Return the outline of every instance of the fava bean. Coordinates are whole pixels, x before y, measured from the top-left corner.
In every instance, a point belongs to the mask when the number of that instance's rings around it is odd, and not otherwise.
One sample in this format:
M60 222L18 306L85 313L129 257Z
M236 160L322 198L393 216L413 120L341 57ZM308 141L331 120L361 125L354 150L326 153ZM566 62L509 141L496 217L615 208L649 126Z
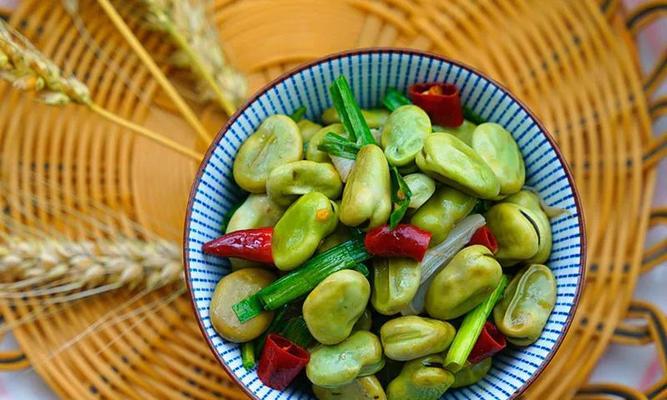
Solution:
M380 332L381 340L385 354L388 358L399 361L407 361L422 357L431 354L440 353L446 350L453 341L456 331L450 323L433 319L416 316L403 316L391 320L385 323L381 328Z
M302 195L311 192L320 192L331 199L335 199L339 197L342 191L342 182L335 168L330 163L322 163L306 160L301 160L282 165L273 169L269 175L267 182L267 192L269 196L275 203L285 207L289 206L292 202Z

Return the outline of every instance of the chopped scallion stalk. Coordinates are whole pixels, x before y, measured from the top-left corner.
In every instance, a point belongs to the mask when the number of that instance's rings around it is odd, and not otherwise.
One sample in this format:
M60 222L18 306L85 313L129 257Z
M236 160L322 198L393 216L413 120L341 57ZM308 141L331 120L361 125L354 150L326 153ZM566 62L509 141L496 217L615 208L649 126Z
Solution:
M294 343L302 347L307 348L313 341L313 337L309 331L303 316L298 316L289 320L282 328L279 332L280 335Z
M486 122L481 116L476 113L470 108L466 106L463 106L462 109L463 109L463 113L464 119L469 121L475 124L476 125L482 124L482 123Z
M396 166L390 166L390 172L392 187L392 201L394 205L394 209L390 215L390 224L389 222L390 229L394 229L401 221L407 211L412 194L407 184L399 172Z
M241 345L241 353L242 363L243 367L247 370L254 368L256 363L255 358L255 347L253 342L246 342Z
M481 332L484 325L496 304L501 298L508 283L508 277L503 275L499 283L492 293L486 300L471 311L465 316L461 325L450 347L444 362L445 368L454 373L458 372L465 364Z
M330 87L330 91L333 100L334 106L344 126L350 137L350 140L361 145L376 144L365 119L358 104L355 99L348 82L345 76L339 76Z
M324 136L324 138L318 146L318 149L327 153L330 155L336 156L352 160L356 159L356 155L361 146L340 135L330 132Z
M388 110L393 111L399 107L404 105L413 104L405 95L394 88L389 88L386 92L384 97L382 101L384 105Z
M291 115L290 113L290 118L295 121L293 122L298 122L302 120L304 116L307 111L306 107L302 105L303 106L298 107Z

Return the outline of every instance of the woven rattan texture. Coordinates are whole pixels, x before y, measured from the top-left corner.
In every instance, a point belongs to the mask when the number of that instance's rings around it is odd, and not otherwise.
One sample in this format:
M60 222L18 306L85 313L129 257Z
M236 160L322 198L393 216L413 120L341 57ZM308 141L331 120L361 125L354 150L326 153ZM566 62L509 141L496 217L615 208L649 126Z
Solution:
M661 148L651 139L649 115L644 81L639 73L631 34L617 1L549 0L532 1L450 0L339 0L212 0L211 11L230 60L249 77L251 91L302 62L343 49L378 46L399 46L427 50L463 61L492 76L529 105L555 137L572 168L584 205L588 237L588 267L585 291L568 337L547 369L525 395L531 399L593 398L616 391L641 399L642 393L613 386L584 386L588 375L612 338L625 343L644 344L664 335L665 317L647 304L631 303L634 285L642 269L643 248L655 180L653 148ZM71 105L59 110L36 103L32 97L0 83L0 171L7 195L0 200L15 218L30 226L55 228L61 235L76 238L109 235L108 231L93 231L66 224L58 211L64 205L95 216L128 236L137 235L122 218L107 218L104 213L86 206L92 200L123 213L164 237L179 241L187 193L196 167L193 162L95 117L86 110ZM114 303L131 298L132 294L116 293L53 310L54 314L14 330L32 366L62 398L245 398L215 362L198 330L187 297L157 311L131 316L102 328L61 351L53 352L109 310ZM9 21L68 72L89 84L96 103L203 152L204 147L94 0L80 1L80 14L91 37L81 35L58 1L24 0ZM115 3L147 50L171 77L166 61L170 49L158 34L145 30L130 15L125 1ZM196 109L211 132L221 127L222 118L212 106ZM1 309L10 322L26 314L32 306L21 303ZM621 329L628 311L648 320L646 327ZM34 196L53 204L53 213L30 205ZM139 308L160 297L159 293L130 304L129 309ZM662 380L650 394L659 398Z

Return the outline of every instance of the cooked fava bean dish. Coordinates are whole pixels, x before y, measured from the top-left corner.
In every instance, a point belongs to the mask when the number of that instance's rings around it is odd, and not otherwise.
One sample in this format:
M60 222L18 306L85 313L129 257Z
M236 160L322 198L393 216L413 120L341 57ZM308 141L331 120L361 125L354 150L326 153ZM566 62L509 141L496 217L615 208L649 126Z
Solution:
M227 215L220 237L203 245L204 254L228 258L233 270L218 282L210 306L210 320L217 333L227 341L239 343L244 369L255 369L262 383L279 391L306 379L316 399L437 400L449 389L474 385L491 371L494 355L509 347L528 346L539 339L556 303L556 279L547 264L552 246L551 222L555 209L546 210L538 193L526 186L523 156L511 133L497 123L487 122L462 105L457 86L444 83L420 83L410 86L406 94L390 88L375 109L360 109L345 77L340 77L329 87L333 105L318 118L305 119L308 110L301 106L290 115L269 115L239 148L233 166L233 178L248 196Z

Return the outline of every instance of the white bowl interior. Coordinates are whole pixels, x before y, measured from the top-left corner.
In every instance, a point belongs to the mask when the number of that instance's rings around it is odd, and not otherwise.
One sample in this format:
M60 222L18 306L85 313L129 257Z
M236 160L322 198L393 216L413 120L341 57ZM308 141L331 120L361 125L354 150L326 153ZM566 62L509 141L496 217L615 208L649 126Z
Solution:
M486 120L500 123L513 135L520 147L526 163L527 184L535 188L549 205L565 209L567 213L552 220L553 248L548 264L557 278L558 293L556 306L540 339L533 345L504 352L494 358L494 366L488 375L476 385L446 392L443 399L467 399L484 398L507 399L515 396L546 364L565 333L582 280L581 272L584 250L583 225L571 180L559 155L537 121L510 95L501 87L466 67L434 56L410 51L388 50L375 50L336 56L311 64L276 82L257 97L235 118L212 146L193 187L185 230L185 259L191 293L202 328L217 355L252 395L260 399L315 399L308 393L294 388L281 392L268 388L260 382L255 371L246 371L242 366L238 345L227 342L215 333L209 319L209 304L216 284L230 269L226 260L204 255L201 251L202 244L219 236L222 219L229 209L241 199L243 194L233 181L232 164L238 148L266 117L278 113L289 114L302 104L308 108L307 118L317 119L323 110L331 105L328 88L333 79L339 75L345 75L362 107L377 107L386 88L395 87L403 91L412 83L430 81L454 83L460 88L463 102Z

